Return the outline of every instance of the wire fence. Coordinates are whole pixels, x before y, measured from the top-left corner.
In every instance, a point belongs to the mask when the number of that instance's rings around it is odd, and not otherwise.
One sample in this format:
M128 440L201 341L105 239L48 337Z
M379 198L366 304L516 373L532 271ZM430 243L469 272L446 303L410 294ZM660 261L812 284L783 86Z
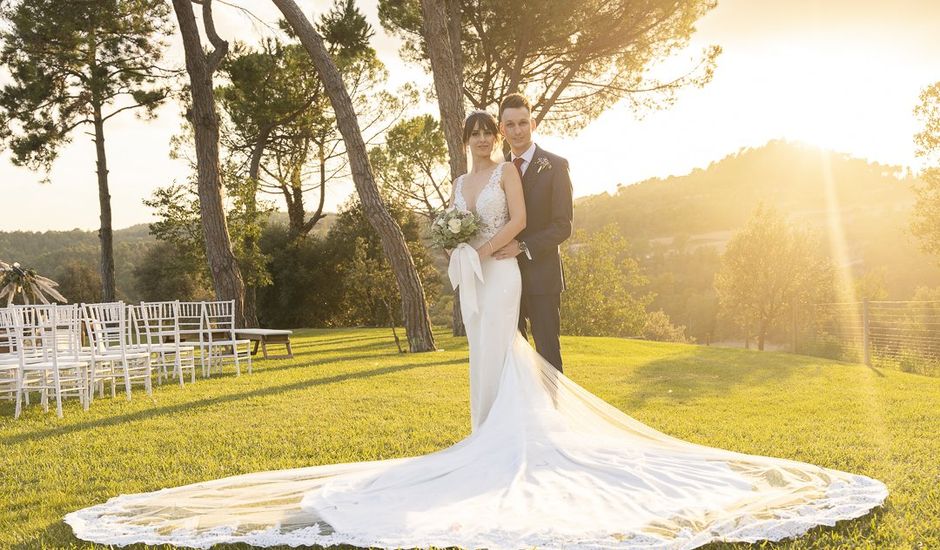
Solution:
M904 371L936 376L940 376L940 301L865 301L818 304L813 305L794 321L795 335L794 348L797 353L865 363L872 366L896 368Z

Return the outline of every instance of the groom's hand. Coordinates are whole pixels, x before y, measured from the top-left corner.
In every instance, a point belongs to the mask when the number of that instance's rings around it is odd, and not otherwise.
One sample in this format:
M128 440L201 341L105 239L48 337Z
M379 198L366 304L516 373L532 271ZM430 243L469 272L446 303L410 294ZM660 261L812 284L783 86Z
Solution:
M514 239L498 250L496 252L493 256L498 259L504 259L516 257L521 251L518 240Z

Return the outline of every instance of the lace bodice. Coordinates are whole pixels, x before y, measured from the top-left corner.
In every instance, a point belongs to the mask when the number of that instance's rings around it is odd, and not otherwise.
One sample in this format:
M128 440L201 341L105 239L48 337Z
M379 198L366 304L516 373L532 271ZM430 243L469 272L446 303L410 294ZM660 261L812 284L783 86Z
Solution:
M502 172L506 163L500 163L493 171L489 179L480 192L476 200L475 211L470 209L463 192L463 185L465 174L458 177L455 184L455 190L454 207L463 211L472 211L479 216L482 223L480 231L473 240L483 242L493 237L509 220L509 211L505 192L500 184Z

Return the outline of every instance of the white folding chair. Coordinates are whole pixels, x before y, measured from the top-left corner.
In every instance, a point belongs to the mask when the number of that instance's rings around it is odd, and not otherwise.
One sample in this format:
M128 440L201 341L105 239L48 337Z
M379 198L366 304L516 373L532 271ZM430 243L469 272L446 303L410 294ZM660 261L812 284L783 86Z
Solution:
M199 350L200 367L204 378L209 376L207 369L208 343L205 338L205 316L203 308L203 302L178 302L175 309L179 337L181 341L193 346Z
M44 411L48 411L48 393L52 390L56 403L56 411L59 418L63 417L62 400L71 395L77 396L84 410L88 410L88 362L81 359L81 328L82 316L77 305L62 306L54 305L34 305L22 307L14 307L11 313L3 313L6 317L2 323L14 326L12 344L19 356L19 368L16 379L16 394L15 417L20 417L24 400L28 403L28 393L39 391Z
M115 386L119 379L123 382L127 400L131 400L131 389L133 384L142 383L148 396L152 394L152 369L150 352L144 347L140 347L128 342L126 307L123 301L99 304L82 304L86 314L85 325L90 346L89 350L91 362L90 377L90 387L99 386L99 395L103 395L103 382L111 380L112 397L115 393Z
M250 349L252 344L248 339L237 339L235 332L234 300L204 302L205 337L209 353L208 360L208 370L211 371L212 363L218 359L220 373L222 371L225 359L232 359L236 370L236 375L240 375L240 361L247 361L248 373L251 374L252 370Z
M14 323L14 315L23 315L23 311L18 311L11 306L0 310L0 399L15 400L17 393L17 377L22 362L20 346ZM22 354L33 359L42 358L41 350L37 349L37 345L24 346ZM39 378L36 372L30 371L25 382L28 387L34 386L33 381ZM27 391L24 396L24 404L29 404L30 395ZM29 342L38 343L35 339L30 339ZM29 306L17 306L23 308Z
M14 328L12 322L12 308L8 312L5 308L0 310L0 399L7 400L14 400L16 393L16 378L19 367L19 358L14 345Z
M168 301L166 302L143 302L138 306L128 306L131 323L135 328L137 342L145 346L151 354L152 358L156 358L158 370L158 383L167 377L167 369L172 363L173 373L178 379L181 387L184 383L184 371L190 371L191 382L195 382L195 358L194 345L182 344L179 330L178 301Z

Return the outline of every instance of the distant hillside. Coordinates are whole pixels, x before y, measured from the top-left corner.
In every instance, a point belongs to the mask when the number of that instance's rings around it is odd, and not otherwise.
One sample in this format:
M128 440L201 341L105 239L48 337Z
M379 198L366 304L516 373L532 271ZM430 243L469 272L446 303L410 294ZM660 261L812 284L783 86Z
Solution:
M99 259L99 240L97 231L85 231L76 229L69 231L48 231L42 232L22 231L0 232L0 259L10 262L16 262L35 269L41 274L55 278L64 264L74 260L97 268ZM134 270L156 240L149 233L149 224L139 224L114 231L115 276L118 298L134 301L138 300ZM326 219L319 221L312 233L323 236L337 216L329 212ZM287 213L274 212L268 223L287 225Z
M843 232L853 272L857 275L873 270L883 270L889 292L894 299L909 298L918 285L940 286L940 271L936 259L922 253L908 230L909 218L914 201L912 189L917 180L898 167L879 164L795 143L773 141L762 147L743 150L684 176L650 180L619 187L615 194L603 194L579 199L575 206L575 226L593 231L609 223L616 223L642 256L654 249L671 248L694 249L705 246L720 252L729 238L751 215L760 202L776 207L794 224L819 230L830 240L835 238L837 226Z
M99 260L99 239L96 231L84 231L75 229L70 231L52 231L38 232L24 231L0 232L0 258L9 262L16 261L25 266L36 269L39 273L53 278L57 277L63 265L72 261L88 264L97 268ZM114 231L115 280L118 297L131 300L135 299L136 295L133 271L155 240L149 233L148 224L139 224L128 228Z

